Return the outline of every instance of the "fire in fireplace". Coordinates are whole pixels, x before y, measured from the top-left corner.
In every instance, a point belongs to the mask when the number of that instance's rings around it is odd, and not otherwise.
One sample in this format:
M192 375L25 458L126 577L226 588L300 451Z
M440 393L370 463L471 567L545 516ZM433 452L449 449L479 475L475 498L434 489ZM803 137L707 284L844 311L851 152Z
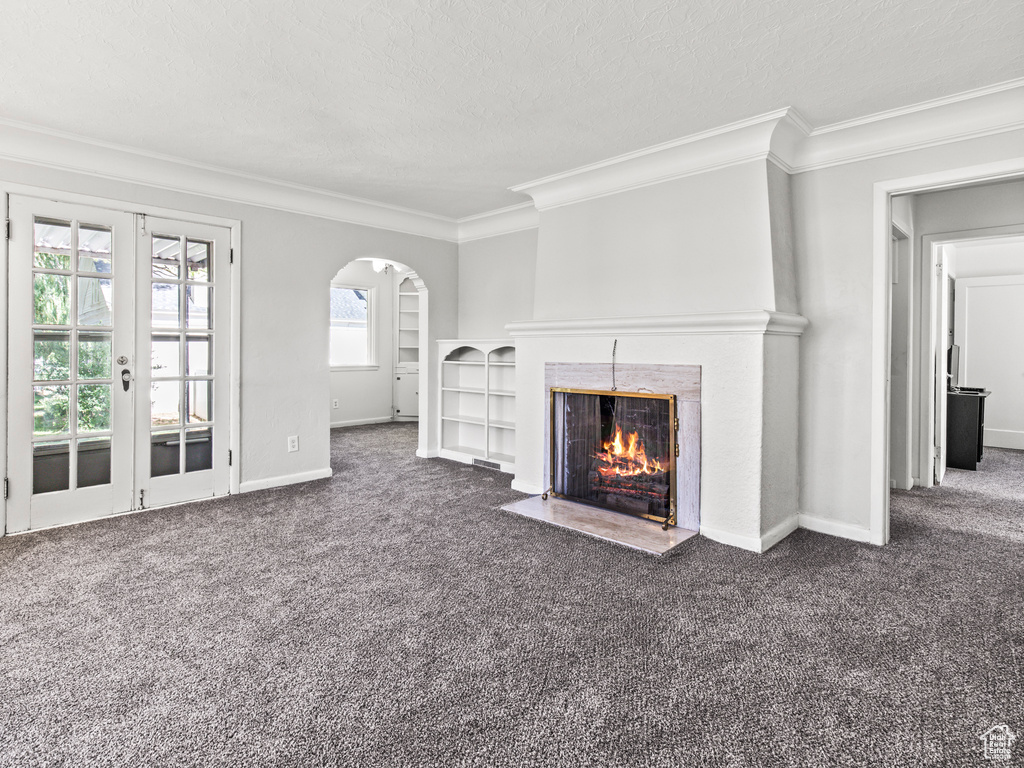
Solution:
M636 515L663 523L665 527L676 524L676 485L675 458L678 454L676 396L626 392L551 388L551 491L553 495L612 510Z

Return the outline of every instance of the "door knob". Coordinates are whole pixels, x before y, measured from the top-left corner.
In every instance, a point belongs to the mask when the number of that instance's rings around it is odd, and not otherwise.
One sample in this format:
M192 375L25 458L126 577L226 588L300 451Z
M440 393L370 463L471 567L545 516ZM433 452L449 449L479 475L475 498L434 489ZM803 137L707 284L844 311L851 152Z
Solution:
M126 368L122 370L121 375L122 383L124 391L128 392L131 380L131 375L129 369Z

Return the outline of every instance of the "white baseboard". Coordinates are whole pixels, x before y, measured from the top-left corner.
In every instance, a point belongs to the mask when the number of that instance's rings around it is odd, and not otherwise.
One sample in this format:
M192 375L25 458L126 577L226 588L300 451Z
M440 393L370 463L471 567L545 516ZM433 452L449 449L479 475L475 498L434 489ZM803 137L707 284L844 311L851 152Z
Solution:
M521 480L517 477L512 480L511 484L511 488L519 492L531 495L538 495L544 493L547 489L543 487Z
M332 473L331 467L293 474L242 482L239 488L240 493L243 493L311 481L331 477Z
M700 535L724 544L760 554L765 552L798 528L797 516L794 516L775 526L767 532L759 537L747 536L717 529L701 524L699 531Z
M416 449L415 455L420 458L435 458L439 456L439 452L435 449L430 449L426 450L420 449Z
M870 541L870 532L868 528L812 516L800 514L798 518L799 527L816 532L865 543Z
M1011 430L992 429L987 427L984 430L984 446L988 447L1003 448L1019 450L1024 450L1024 432Z
M330 427L334 428L365 425L391 422L393 421L392 417L378 417L367 419L361 419L331 422Z

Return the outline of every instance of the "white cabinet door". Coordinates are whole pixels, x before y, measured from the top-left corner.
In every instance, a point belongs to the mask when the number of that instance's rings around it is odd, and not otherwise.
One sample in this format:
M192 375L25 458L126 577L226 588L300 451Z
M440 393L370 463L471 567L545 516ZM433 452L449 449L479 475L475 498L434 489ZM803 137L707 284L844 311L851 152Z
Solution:
M418 406L419 402L418 391L419 377L417 373L400 373L395 375L394 390L394 398L395 416L401 418L418 417Z

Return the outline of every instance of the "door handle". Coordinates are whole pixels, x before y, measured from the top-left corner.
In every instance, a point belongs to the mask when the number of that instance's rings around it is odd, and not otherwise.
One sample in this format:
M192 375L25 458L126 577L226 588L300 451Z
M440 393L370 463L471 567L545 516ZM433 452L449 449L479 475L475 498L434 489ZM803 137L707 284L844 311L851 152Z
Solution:
M121 376L123 388L126 393L129 390L131 379L132 378L129 369L126 368L121 371Z

